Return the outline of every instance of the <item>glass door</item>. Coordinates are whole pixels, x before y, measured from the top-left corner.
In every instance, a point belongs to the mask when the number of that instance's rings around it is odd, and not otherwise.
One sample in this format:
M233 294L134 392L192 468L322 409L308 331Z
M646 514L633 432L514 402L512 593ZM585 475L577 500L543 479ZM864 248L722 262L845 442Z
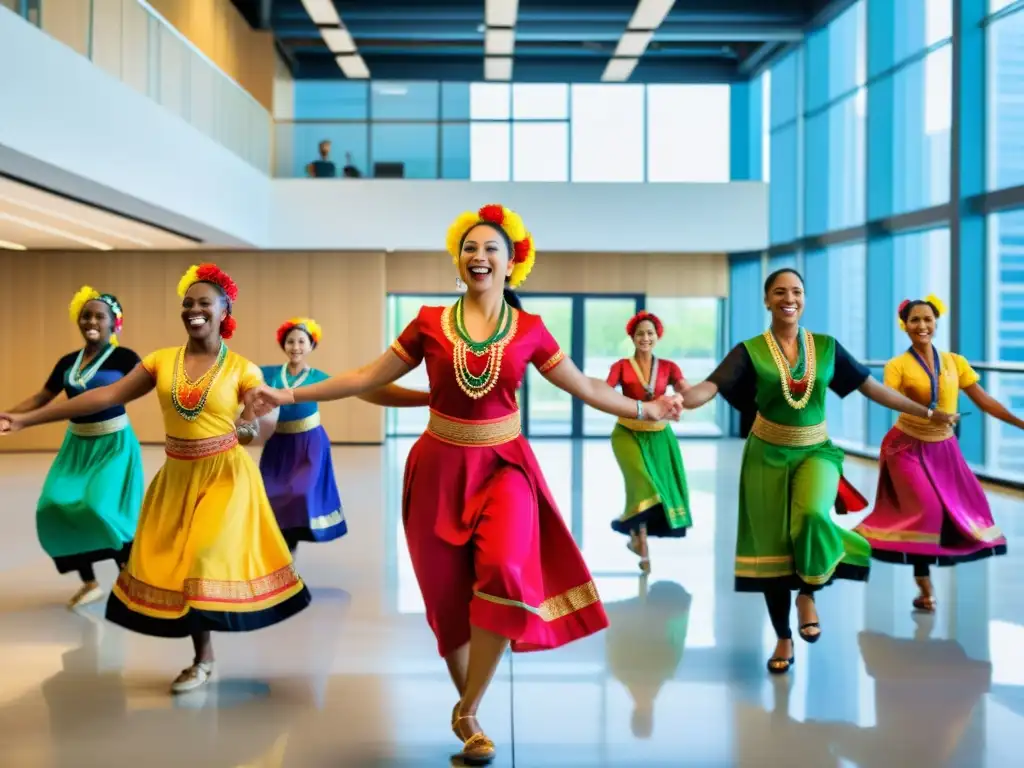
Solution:
M529 436L571 436L573 431L572 416L572 397L550 383L532 365L527 368L524 401L527 432ZM573 298L569 296L527 296L522 296L523 310L542 317L545 325L568 356L572 354Z
M613 363L632 354L633 346L625 331L626 323L640 308L642 296L584 296L582 317L583 349L583 371L588 376L605 380ZM616 418L580 404L583 436L597 436L610 434Z

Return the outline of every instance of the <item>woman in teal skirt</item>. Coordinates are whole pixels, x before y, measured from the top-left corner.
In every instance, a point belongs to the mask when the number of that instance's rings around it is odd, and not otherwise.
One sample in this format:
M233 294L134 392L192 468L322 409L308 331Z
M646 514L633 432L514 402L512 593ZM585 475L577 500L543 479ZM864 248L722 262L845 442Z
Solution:
M127 562L143 496L143 471L140 447L122 405L70 422L63 443L47 475L37 507L37 530L42 548L53 559L59 573L78 572L83 584L69 602L69 609L99 600L103 595L94 571L94 563L111 559L121 568ZM140 361L132 350L118 346L117 336L123 321L122 307L116 298L85 285L74 297L69 307L70 317L82 333L85 347L60 358L41 390L12 409L13 414L27 412L49 403L63 392L69 399L93 388L106 386L128 374Z
M683 537L692 524L686 479L680 449L674 433L667 422L653 422L619 418L611 436L612 448L624 478L626 493L625 511L612 524L613 530L631 536L627 548L640 557L640 569L649 573L650 563L647 537ZM642 310L627 322L626 332L635 345L634 356L613 363L606 381L612 387L621 387L623 395L641 401L650 401L664 395L670 386L679 394L688 387L681 370L675 363L654 357L653 349L665 331L659 317Z
M763 592L778 643L767 667L774 674L786 673L795 661L790 627L791 591L798 590L799 635L809 644L821 637L813 593L837 579L867 580L871 549L866 539L833 523L829 513L834 506L857 512L867 504L842 478L843 452L829 440L825 419L825 395L828 388L843 398L856 390L882 406L939 423L954 424L958 415L934 411L884 387L831 336L810 333L799 325L804 306L804 281L796 270L782 268L766 279L764 301L771 314L771 327L761 335L737 345L709 378L685 391L686 408L702 407L719 393L742 414L743 432L749 432L741 466L738 533L734 571L737 592Z

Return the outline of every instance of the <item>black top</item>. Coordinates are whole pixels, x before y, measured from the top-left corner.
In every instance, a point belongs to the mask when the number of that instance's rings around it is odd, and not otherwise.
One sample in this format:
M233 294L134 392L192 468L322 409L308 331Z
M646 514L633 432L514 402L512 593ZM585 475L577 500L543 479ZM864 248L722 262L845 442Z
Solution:
M729 404L740 413L740 435L745 438L749 433L757 413L756 404L757 373L744 342L733 348L707 379L718 387L719 393ZM870 371L854 357L836 339L834 357L834 373L828 388L843 398L856 391L870 376Z
M68 379L68 375L78 356L78 351L67 354L58 361L44 385L44 389L52 395L57 396L62 390L69 400L85 391L111 384L122 378L134 369L140 362L138 355L130 349L123 347L115 347L111 354L103 363L84 389L72 385ZM99 413L72 419L73 423L93 423L107 420L126 413L123 405L118 405Z
M313 176L317 178L332 178L337 176L336 166L332 161L321 159L311 162Z

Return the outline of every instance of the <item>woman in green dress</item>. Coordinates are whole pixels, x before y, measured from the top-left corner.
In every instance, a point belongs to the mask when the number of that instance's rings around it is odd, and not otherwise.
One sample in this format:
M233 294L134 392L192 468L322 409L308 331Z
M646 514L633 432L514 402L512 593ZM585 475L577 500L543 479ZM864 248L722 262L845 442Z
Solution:
M804 279L793 268L774 271L765 282L764 302L771 315L771 327L761 335L737 345L709 378L683 393L686 408L701 407L720 393L742 415L743 433L749 432L741 466L738 531L734 572L737 592L763 592L778 643L767 667L774 674L786 673L795 661L789 621L792 591L796 589L800 636L811 644L821 636L813 593L837 579L867 580L871 549L866 539L833 523L829 513L834 505L850 506L843 496L853 490L842 484L843 452L829 441L825 419L825 395L828 388L843 398L856 390L882 406L939 423L953 424L959 416L929 409L880 384L831 336L810 333L799 326L804 306Z

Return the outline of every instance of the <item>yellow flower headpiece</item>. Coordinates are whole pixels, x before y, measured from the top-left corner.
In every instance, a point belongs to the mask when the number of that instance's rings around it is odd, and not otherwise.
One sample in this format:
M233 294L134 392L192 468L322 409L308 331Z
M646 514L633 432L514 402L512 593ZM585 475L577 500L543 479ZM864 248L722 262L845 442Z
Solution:
M937 318L947 314L947 309L945 303L933 294L928 294L925 298L917 301L929 304L937 311ZM904 309L912 303L910 299L906 299L898 306L898 321L900 330L906 332L906 326L902 316Z
M318 323L311 318L305 317L293 317L288 320L278 328L276 335L279 346L284 347L285 340L289 332L296 328L302 329L309 334L312 344L314 348L319 345L322 339L322 330Z
M515 265L509 279L509 287L516 288L524 282L534 266L536 255L532 237L526 229L522 218L513 211L499 204L488 204L476 211L467 211L460 215L449 228L446 239L446 245L455 265L458 266L460 257L463 238L474 227L481 224L487 224L498 228L508 237L512 246L511 258Z
M102 301L110 308L113 319L113 329L109 342L113 347L119 344L117 335L121 330L123 323L123 311L120 304L115 297L109 294L102 294L92 287L85 285L80 288L73 297L69 305L69 317L72 323L77 326L82 311L87 303L95 300Z

